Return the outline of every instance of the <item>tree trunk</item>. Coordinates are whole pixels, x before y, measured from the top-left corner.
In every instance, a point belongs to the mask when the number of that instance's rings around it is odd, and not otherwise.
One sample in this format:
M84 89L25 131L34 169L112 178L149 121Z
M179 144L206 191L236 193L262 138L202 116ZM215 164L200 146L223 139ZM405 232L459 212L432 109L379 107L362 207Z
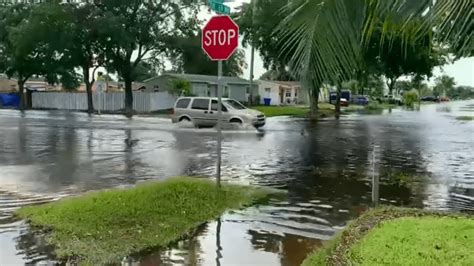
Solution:
M124 77L125 87L125 115L129 117L131 117L133 114L133 98L132 85L132 81L130 77L128 76L126 77Z
M87 67L83 68L83 74L84 80L86 87L87 98L88 108L88 113L91 114L94 112L93 99L92 87L93 83L90 80L89 72L89 68Z
M336 119L338 119L340 118L341 108L340 102L341 98L341 84L339 83L337 87L337 98L335 108L335 115Z
M24 91L24 85L26 81L21 77L19 77L17 82L19 90L19 95L20 99L19 108L22 112L25 110L26 106L26 99Z
M387 84L389 91L389 95L393 95L393 91L397 78L389 78L387 82Z

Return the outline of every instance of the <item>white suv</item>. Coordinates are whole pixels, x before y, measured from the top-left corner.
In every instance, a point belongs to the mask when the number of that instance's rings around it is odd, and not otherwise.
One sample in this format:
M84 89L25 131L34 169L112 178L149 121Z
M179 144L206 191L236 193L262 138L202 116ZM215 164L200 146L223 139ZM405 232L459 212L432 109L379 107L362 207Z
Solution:
M218 105L218 98L202 97L182 97L177 99L174 108L174 112L172 118L173 123L184 121L188 121L193 122L195 126L213 126L217 124L217 119L218 113L217 109ZM239 102L233 99L223 98L222 101L222 118L224 122L236 123L237 124L250 124L258 128L265 125L265 118L264 114L256 110L249 109Z

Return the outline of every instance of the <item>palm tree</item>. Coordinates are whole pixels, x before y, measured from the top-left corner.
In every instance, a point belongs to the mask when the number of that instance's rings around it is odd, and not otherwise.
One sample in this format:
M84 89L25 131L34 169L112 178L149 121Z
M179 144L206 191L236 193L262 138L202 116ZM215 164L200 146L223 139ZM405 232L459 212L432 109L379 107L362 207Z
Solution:
M326 82L334 84L349 80L363 65L363 51L376 29L382 30L380 42L390 42L391 31L402 35L407 44L429 33L440 43L446 43L455 48L458 56L472 55L474 45L472 36L473 26L473 0L416 0L411 1L401 0L291 0L283 13L288 14L276 30L275 34L279 34L285 41L282 55L287 50L297 51L292 54L290 63L293 74L310 88L310 94L316 96L312 101L317 101L319 87Z

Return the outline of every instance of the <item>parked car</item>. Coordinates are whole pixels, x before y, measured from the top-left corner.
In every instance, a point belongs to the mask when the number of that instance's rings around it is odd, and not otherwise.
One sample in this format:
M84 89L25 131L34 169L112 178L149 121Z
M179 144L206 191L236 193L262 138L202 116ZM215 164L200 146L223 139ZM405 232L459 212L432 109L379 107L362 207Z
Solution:
M384 103L400 105L400 106L403 105L403 102L401 98L393 96L394 95L386 95L381 99L380 98L379 102Z
M193 122L195 126L201 127L202 126L214 126L217 124L218 106L218 99L209 97L182 97L177 99L172 117L173 123L184 121L188 121ZM266 121L265 115L257 110L249 109L239 102L235 100L227 98L222 98L222 115L225 122L240 124L250 124L258 128L264 126Z
M349 106L349 101L345 98L341 98L340 101L340 106L345 107Z
M350 102L351 100L352 94L351 96L351 91L347 90L342 90L341 93L341 101L343 98L347 100L346 101ZM335 105L337 101L337 92L333 91L331 93L330 91L329 101L330 99L330 104L331 104Z
M353 96L353 103L354 103L358 105L367 105L369 104L369 100L367 96L359 95L355 96Z
M422 98L421 96L421 101L428 102L437 102L440 100L437 97L433 96L423 96Z
M440 97L439 100L441 102L448 102L451 100L447 97Z

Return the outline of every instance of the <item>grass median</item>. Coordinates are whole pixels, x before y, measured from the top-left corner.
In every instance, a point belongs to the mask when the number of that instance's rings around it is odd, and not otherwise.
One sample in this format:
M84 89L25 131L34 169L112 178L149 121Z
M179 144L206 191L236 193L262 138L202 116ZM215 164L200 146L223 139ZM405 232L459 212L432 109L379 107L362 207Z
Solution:
M354 221L349 226L324 248L309 256L304 262L303 266L324 265L456 265L474 265L474 254L472 250L474 243L474 219L468 216L456 215L449 215L444 213L428 212L421 210L393 208L383 208L370 211Z
M225 185L220 189L211 181L194 178L173 178L165 181L143 184L131 189L115 189L88 193L81 196L68 198L49 204L25 207L17 211L17 215L27 220L35 228L49 231L48 236L48 242L54 246L57 256L61 259L74 259L86 264L101 264L119 262L122 257L158 247L164 247L190 234L200 225L221 215L225 210L241 208L265 200L268 196L268 191L254 187L231 185Z

